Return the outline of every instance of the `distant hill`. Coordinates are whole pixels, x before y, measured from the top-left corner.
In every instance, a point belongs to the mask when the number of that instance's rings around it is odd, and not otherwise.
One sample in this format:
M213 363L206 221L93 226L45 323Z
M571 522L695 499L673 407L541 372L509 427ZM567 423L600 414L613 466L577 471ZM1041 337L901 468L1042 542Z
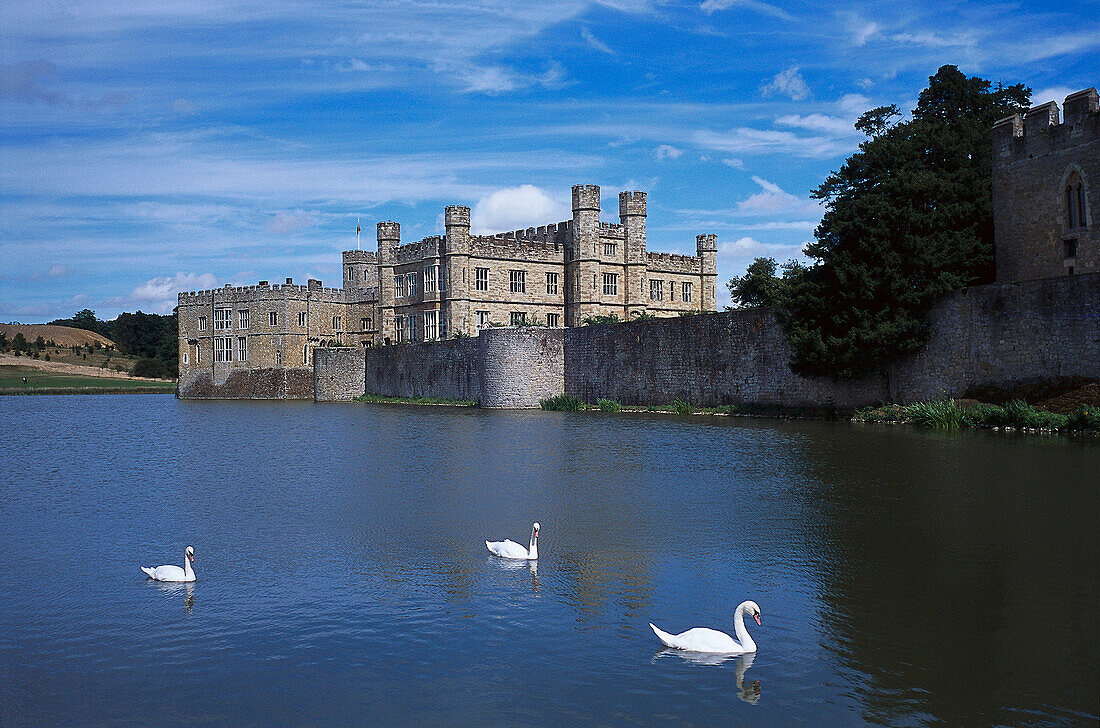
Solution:
M100 346L118 348L114 341L94 332L82 329L65 326L46 324L0 324L0 330L10 341L18 333L22 333L27 341L33 343L38 337L42 337L47 342L51 341L59 347L94 345L97 341Z

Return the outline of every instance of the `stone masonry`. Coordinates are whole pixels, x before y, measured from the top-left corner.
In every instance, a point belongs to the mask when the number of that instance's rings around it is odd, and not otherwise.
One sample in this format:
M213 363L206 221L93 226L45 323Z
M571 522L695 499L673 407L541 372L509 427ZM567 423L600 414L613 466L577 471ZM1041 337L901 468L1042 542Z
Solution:
M1066 96L1060 121L1058 104L1053 101L1034 107L1022 117L1018 114L1000 121L993 127L992 174L997 281L1007 282L1100 271L1100 224L1095 215L1100 206L1100 105L1095 87Z

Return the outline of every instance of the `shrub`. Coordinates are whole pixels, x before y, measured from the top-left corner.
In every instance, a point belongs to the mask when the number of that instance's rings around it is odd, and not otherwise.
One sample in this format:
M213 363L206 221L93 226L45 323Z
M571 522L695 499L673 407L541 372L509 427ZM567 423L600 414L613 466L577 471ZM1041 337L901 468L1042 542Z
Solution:
M155 378L169 378L170 376L167 365L161 360L149 358L141 358L135 364L132 372L133 376Z
M670 405L674 413L681 415L690 415L693 411L693 407L685 398L676 398Z
M615 314L607 314L605 315L587 316L582 321L582 325L605 324L621 323L621 319Z
M993 424L1023 428L1043 428L1058 429L1065 426L1067 420L1066 416L1038 409L1018 398L1007 403L1001 408L1001 414Z
M1100 431L1100 407L1084 405L1080 407L1071 414L1067 416L1066 428L1072 430L1085 430Z
M904 413L914 425L933 429L950 430L958 429L965 424L965 410L953 399L945 399L914 403L904 408Z
M622 410L622 405L616 401L604 398L599 398L596 402L599 409L606 412L618 412Z
M562 394L548 399L540 400L540 408L544 410L553 411L579 411L585 408L584 402L580 399L576 397Z
M906 416L904 410L901 406L894 404L889 404L878 407L870 407L861 409L857 409L853 415L853 420L860 421L877 423L890 422L902 422L906 420Z

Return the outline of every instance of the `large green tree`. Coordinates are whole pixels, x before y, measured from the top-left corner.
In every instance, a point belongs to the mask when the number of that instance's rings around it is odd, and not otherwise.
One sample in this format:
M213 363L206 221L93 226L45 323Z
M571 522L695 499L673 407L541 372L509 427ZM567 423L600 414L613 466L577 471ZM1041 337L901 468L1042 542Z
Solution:
M783 273L782 277L776 276L776 270L780 267L774 259L769 257L758 257L747 267L745 275L733 277L727 284L734 305L739 308L749 308L783 306L788 298L788 290L793 278L803 272L804 268L800 263L792 260L782 265Z
M896 123L897 107L881 107L865 113L855 125L869 137L838 171L831 174L812 196L825 201L826 213L805 253L816 262L793 278L787 292L785 328L793 351L792 368L801 374L851 378L880 371L888 364L920 350L930 334L924 318L934 303L965 286L994 280L991 186L991 127L996 120L1027 107L1030 90L1022 85L992 87L985 79L964 76L955 66L942 66L921 93L911 120Z

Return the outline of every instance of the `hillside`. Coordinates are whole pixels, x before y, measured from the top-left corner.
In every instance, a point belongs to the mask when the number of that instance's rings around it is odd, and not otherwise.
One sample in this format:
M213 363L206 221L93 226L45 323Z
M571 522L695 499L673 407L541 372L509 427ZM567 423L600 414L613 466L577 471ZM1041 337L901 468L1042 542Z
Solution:
M114 342L106 337L88 330L64 326L45 324L0 324L0 331L10 340L14 338L17 333L22 333L27 342L34 342L40 336L47 342L52 341L57 347L84 346L89 345L93 347L97 341L101 347L118 348Z

